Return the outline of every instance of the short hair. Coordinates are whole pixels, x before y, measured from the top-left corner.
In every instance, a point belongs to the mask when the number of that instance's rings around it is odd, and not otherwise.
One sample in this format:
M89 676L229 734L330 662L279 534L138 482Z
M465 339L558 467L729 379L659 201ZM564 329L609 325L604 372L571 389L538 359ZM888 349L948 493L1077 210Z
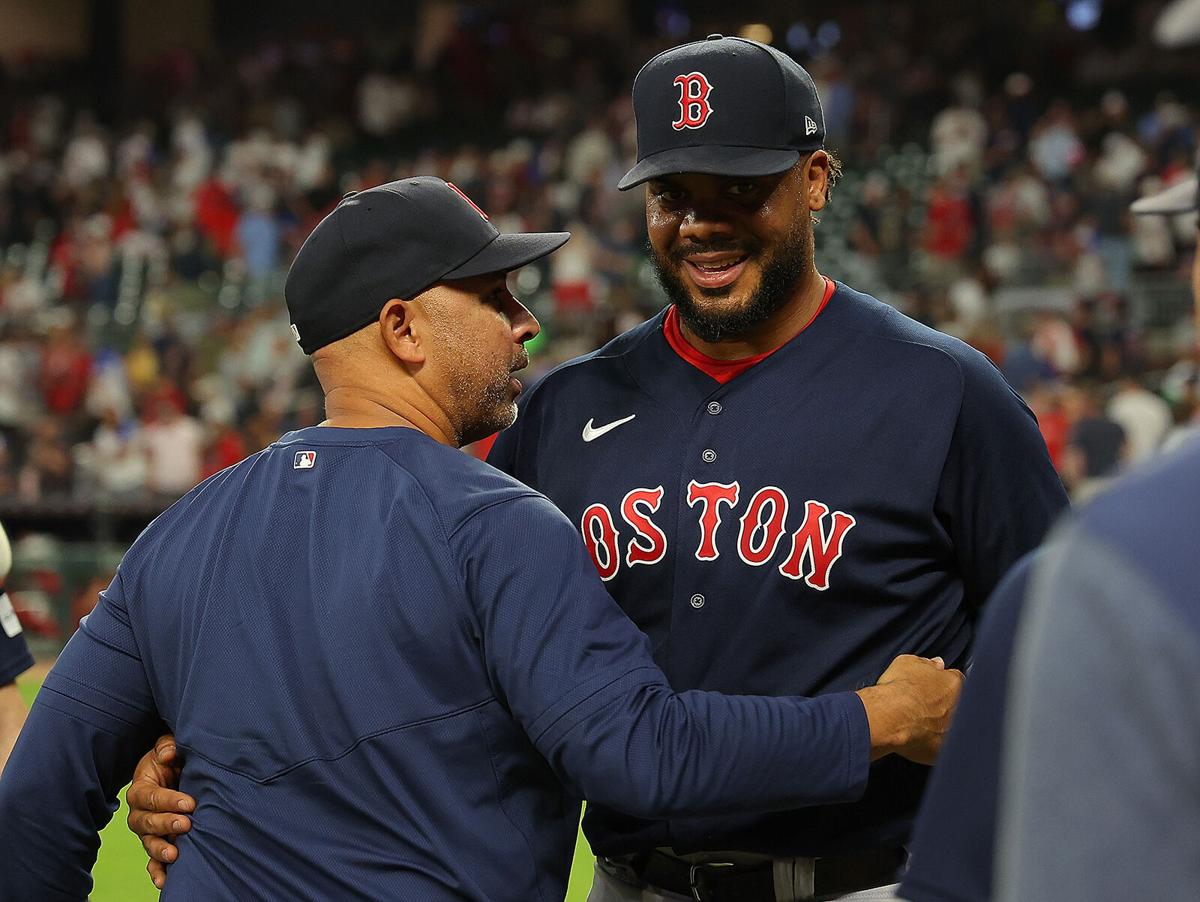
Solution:
M831 202L833 189L836 184L841 178L843 174L843 164L836 152L830 149L825 149L829 160L829 171L826 190L826 204Z

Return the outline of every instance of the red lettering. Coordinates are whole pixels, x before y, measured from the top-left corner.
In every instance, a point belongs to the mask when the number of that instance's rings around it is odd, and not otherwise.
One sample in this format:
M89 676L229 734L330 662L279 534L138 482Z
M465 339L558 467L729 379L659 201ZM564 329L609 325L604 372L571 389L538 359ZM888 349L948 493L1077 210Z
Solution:
M650 519L649 514L658 511L664 496L664 488L660 486L653 489L635 488L625 495L621 507L621 513L624 520L635 530L636 534L628 543L626 558L627 565L632 566L636 564L653 564L662 560L666 553L667 543L666 537L662 530ZM639 505L648 508L648 514L639 510Z
M619 536L611 513L605 505L597 503L588 507L583 513L581 520L581 530L585 543L602 580L607 581L615 576L619 568L620 558L617 540Z
M760 566L768 562L774 554L784 533L788 502L786 494L778 487L768 486L761 489L753 496L745 513L740 520L738 547L739 554L743 561L754 566ZM770 508L769 518L764 521L763 514L769 504Z
M793 535L792 547L788 559L778 568L783 575L795 580L802 578L811 587L820 591L827 590L830 568L841 557L844 537L856 523L854 517L841 511L834 511L828 538L824 533L821 524L822 519L830 513L830 508L818 501L810 500L805 503L805 518L803 524ZM806 559L809 565L805 567Z
M698 71L675 77L673 83L679 87L680 95L679 102L680 118L671 124L676 131L688 128L693 129L702 127L714 109L707 100L712 87L705 76Z
M716 544L716 532L721 522L720 506L724 504L732 507L737 504L741 485L737 482L730 484L721 484L717 483L701 484L693 480L689 483L687 499L689 506L701 505L699 521L701 536L695 557L700 560L715 560L720 556Z

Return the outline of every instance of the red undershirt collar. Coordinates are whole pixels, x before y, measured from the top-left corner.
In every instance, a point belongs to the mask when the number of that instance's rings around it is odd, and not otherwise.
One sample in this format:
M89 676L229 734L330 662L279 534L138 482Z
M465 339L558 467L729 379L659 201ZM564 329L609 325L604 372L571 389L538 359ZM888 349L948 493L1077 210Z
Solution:
M664 335L671 348L684 360L721 384L725 384L774 353L778 347L754 356L733 360L724 360L713 358L701 352L689 343L681 331L677 308L673 304L667 311L663 325ZM835 284L829 278L822 276L826 284L825 292L818 308L810 319L796 334L800 334L811 325L824 309L835 291ZM793 336L779 346L786 343L796 336Z

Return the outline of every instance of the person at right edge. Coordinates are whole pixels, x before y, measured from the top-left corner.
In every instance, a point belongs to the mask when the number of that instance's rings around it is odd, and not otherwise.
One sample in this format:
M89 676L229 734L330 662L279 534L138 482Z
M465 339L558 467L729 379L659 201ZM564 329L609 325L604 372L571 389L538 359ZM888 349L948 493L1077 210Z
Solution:
M1200 535L1200 445L1193 439L1182 444L1178 453L1134 471L1091 502L1042 549L1021 560L996 590L981 626L974 664L914 830L913 857L899 895L913 902L986 902L993 899L1058 902L1077 900L1194 898L1200 885L1200 807L1195 749L1200 736L1194 696L1200 677L1200 581L1196 550ZM1177 216L1200 211L1200 156L1196 176L1131 205L1133 214ZM1192 264L1192 295L1200 302L1200 251ZM1007 809L1008 830L997 827Z

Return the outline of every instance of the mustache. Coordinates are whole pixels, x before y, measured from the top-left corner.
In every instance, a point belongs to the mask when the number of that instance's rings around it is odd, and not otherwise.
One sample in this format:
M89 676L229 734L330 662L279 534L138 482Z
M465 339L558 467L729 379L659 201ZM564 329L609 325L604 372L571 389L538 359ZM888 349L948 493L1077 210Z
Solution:
M669 259L678 262L682 262L688 257L695 254L712 253L734 253L749 256L757 252L759 248L756 244L749 244L743 241L727 240L712 240L704 242L689 241L671 250L668 254Z
M523 349L515 358L512 366L510 372L515 372L523 369L527 367L529 363L529 356L527 351Z

